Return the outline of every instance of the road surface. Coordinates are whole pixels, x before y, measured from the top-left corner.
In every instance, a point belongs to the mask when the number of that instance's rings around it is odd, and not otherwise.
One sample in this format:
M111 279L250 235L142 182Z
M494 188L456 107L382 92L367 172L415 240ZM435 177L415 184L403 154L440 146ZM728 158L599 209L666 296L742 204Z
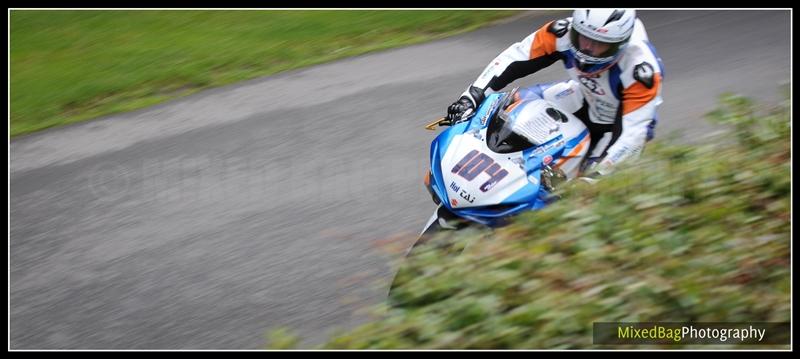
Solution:
M436 133L423 130L424 123L439 116L495 55L556 15L531 12L509 22L443 40L366 55L208 91L150 108L17 138L10 142L10 349L257 349L263 347L266 330L284 326L304 336L304 347L322 343L334 330L350 328L366 319L363 309L381 301L396 268L398 255L410 244L434 207L421 183L427 164L428 145ZM778 84L790 78L790 11L640 11L640 15L666 66L663 98L657 135L684 128L687 140L716 129L701 119L723 91L737 92L760 99L779 100ZM566 79L559 63L515 84Z

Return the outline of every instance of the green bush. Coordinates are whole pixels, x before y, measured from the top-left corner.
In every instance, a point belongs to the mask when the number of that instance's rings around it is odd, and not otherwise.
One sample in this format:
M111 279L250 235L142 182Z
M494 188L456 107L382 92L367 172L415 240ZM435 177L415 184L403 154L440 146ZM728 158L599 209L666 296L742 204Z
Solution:
M741 97L726 94L719 109L709 114L710 119L731 125L732 131L702 144L689 146L662 142L651 142L640 160L621 169L596 184L575 183L564 188L564 199L541 211L522 214L514 223L490 234L475 232L458 233L456 243L470 243L460 256L444 255L437 245L408 260L398 277L397 303L376 308L376 320L332 339L321 348L336 349L468 348L473 349L600 349L616 347L592 345L592 322L789 322L790 314L790 154L788 102L766 110ZM615 348L685 349L688 345L628 345ZM706 350L713 346L693 346Z

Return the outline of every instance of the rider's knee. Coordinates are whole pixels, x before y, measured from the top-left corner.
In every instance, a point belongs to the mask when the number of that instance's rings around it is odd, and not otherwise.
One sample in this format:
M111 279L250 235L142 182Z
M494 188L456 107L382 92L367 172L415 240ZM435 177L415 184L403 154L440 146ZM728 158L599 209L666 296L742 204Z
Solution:
M657 124L658 120L657 116L652 120L650 122L647 128L646 141L651 141L655 136L655 128Z

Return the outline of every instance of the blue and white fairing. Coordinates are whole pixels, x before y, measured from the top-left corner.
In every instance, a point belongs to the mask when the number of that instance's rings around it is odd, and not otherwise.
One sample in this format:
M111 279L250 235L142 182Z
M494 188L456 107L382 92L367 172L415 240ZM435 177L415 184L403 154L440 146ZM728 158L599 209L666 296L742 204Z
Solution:
M430 189L450 212L460 217L489 226L498 225L502 218L528 210L535 210L547 205L549 192L542 184L542 168L547 165L563 172L567 179L571 179L577 175L579 165L588 148L589 138L588 131L581 121L570 114L561 111L553 112L555 106L534 93L523 91L519 93L497 93L489 95L469 120L459 123L445 130L432 142L430 151L431 171ZM514 152L502 153L492 150L487 141L487 130L492 121L501 121L496 116L501 106L506 107L503 113L508 124L513 125L515 132L523 134L531 143L525 148ZM513 96L514 101L505 101L507 96Z

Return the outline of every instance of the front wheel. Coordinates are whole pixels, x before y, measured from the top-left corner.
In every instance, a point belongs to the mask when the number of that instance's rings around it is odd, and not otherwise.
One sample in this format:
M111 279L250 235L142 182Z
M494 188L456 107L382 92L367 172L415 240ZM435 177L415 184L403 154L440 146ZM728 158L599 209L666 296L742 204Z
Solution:
M434 212L416 241L406 254L406 258L411 257L425 248L430 246L432 239L442 232L446 232L455 233L455 231L460 230L469 226L469 222L455 215L440 204ZM435 240L436 246L445 245L449 242L444 238L442 240ZM440 237L452 237L442 235Z
M394 306L402 306L405 301L398 293L395 289L403 284L419 275L422 275L421 268L408 264L409 260L431 250L439 249L444 253L457 255L460 251L454 245L455 234L461 229L468 227L470 223L456 216L440 205L431 217L419 236L417 240L407 252L403 261L395 275L389 290L388 297L390 304Z

